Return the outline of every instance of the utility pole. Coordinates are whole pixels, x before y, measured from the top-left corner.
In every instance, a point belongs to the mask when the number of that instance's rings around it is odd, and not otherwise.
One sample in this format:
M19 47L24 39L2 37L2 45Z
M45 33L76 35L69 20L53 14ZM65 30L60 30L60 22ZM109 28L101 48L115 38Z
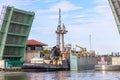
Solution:
M89 40L90 50L90 52L92 47L91 42L91 34L89 36Z

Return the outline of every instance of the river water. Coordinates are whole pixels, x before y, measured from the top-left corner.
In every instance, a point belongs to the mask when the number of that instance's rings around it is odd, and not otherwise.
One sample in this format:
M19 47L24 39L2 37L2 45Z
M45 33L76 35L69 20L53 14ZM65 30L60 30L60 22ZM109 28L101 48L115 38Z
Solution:
M55 72L0 72L0 80L120 80L120 72L118 71L106 71L108 72L104 71L57 71Z

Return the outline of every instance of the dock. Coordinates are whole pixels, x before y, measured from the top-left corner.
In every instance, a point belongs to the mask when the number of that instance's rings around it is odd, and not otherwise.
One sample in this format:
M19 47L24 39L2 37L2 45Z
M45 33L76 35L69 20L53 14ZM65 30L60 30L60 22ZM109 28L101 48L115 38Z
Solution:
M104 56L98 58L97 56L96 60L97 62L95 66L95 70L98 71L120 71L120 56L105 56L103 57Z

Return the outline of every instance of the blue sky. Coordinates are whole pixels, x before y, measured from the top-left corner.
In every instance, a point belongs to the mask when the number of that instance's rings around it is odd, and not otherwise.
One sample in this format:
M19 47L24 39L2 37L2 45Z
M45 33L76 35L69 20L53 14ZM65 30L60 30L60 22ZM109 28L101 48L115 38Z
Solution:
M34 20L29 37L29 39L34 39L45 43L49 45L50 48L56 44L56 36L55 31L57 27L58 23L58 9L61 8L62 13L62 23L64 23L68 32L69 33L65 34L65 44L69 44L69 43L73 45L77 44L83 47L86 47L88 51L90 49L89 40L89 35L91 35L91 37L92 49L96 51L97 53L102 54L104 53L109 54L112 52L119 52L120 50L120 38L115 21L111 10L109 5L108 0L0 0L0 12L1 10L3 5L7 5L16 7L17 8L29 11L33 11L35 12L35 16Z

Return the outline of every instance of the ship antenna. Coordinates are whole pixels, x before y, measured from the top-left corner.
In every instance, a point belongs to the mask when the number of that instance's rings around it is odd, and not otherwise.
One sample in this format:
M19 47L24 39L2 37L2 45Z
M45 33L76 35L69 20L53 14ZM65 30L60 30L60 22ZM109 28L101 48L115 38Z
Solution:
M61 9L59 7L59 25L61 25Z

